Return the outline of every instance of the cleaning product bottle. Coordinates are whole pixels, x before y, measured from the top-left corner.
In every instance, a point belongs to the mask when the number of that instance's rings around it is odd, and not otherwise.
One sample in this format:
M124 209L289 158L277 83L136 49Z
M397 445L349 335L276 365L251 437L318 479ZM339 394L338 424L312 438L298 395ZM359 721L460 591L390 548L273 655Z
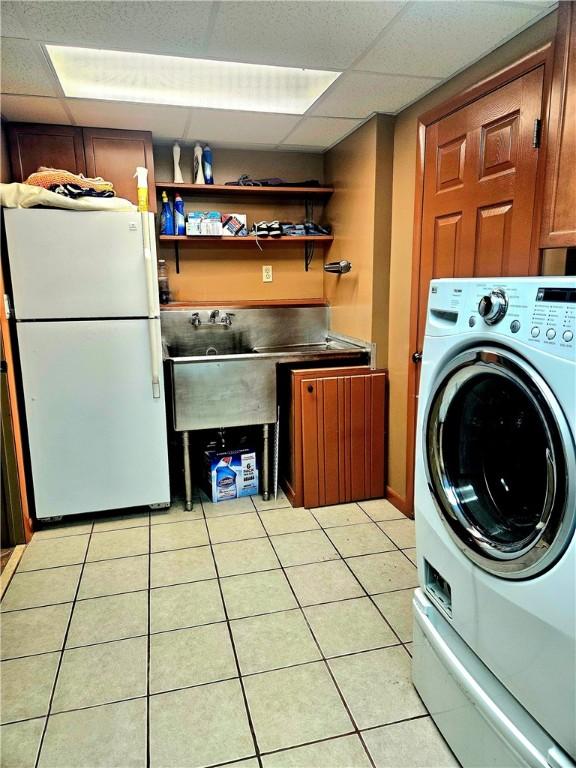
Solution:
M236 473L230 466L233 457L223 457L216 467L216 479L217 491L219 500L232 499L237 497L237 490L236 483L237 477Z
M148 211L148 183L147 179L148 175L148 169L139 165L133 178L137 178L137 205L139 213L144 213Z
M203 169L205 184L212 185L214 184L213 174L212 167L212 150L208 145L203 148Z
M181 149L177 141L173 146L173 154L174 176L174 183L183 183L183 179L180 166L180 159Z
M162 191L162 205L160 229L160 234L169 235L174 235L174 219L173 214L166 191Z
M159 298L161 304L168 304L170 300L170 294L168 276L165 259L158 259L158 276Z
M205 184L205 180L203 171L202 156L202 147L200 143L196 143L194 149L193 183L196 184Z
M185 235L185 226L184 203L179 193L176 193L174 201L174 234L179 235Z

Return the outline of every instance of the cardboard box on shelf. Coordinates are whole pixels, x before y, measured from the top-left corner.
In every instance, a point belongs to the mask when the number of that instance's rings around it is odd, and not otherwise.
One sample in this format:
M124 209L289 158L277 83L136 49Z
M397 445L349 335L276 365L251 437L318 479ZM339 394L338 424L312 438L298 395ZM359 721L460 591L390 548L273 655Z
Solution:
M192 211L188 213L186 223L186 236L222 236L222 223L220 211Z
M248 234L247 223L247 215L240 213L222 213L222 235L227 236L245 236Z

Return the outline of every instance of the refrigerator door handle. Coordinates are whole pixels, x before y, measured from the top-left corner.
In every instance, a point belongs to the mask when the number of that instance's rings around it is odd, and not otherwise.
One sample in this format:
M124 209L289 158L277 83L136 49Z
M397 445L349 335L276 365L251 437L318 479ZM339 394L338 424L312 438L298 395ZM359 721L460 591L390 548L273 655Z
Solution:
M158 324L156 316L156 304L154 278L149 223L149 214L143 211L141 214L142 223L143 243L148 299L148 318L152 376L152 386L153 398L157 399L161 397L160 377L159 368L159 356L160 340L157 336L157 328Z

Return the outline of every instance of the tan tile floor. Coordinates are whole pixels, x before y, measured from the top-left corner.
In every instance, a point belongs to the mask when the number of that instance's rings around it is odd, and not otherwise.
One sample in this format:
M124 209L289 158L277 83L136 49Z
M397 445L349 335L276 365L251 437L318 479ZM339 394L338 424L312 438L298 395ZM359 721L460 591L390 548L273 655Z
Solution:
M34 536L4 597L1 616L1 768L139 768L201 768L223 765L245 768L440 768L458 765L435 727L411 683L411 595L417 583L413 524L385 500L295 511L283 496L266 503L259 497L220 504L198 501L189 513L178 503L166 510L76 520L45 528Z

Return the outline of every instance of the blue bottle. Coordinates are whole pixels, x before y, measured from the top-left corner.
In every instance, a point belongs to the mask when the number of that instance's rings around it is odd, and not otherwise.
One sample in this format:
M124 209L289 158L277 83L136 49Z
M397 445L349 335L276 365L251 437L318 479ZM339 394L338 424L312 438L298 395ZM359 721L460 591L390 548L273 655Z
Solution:
M216 482L218 497L220 499L231 499L236 498L237 494L236 480L237 478L236 473L225 460L216 467Z
M162 206L160 224L160 234L167 235L174 235L174 219L172 210L168 198L167 194L164 190L162 193Z
M208 145L203 148L202 160L204 177L205 184L213 185L214 183L212 167L212 150Z
M184 203L180 195L178 193L175 195L174 210L174 233L177 235L185 235L185 226Z

